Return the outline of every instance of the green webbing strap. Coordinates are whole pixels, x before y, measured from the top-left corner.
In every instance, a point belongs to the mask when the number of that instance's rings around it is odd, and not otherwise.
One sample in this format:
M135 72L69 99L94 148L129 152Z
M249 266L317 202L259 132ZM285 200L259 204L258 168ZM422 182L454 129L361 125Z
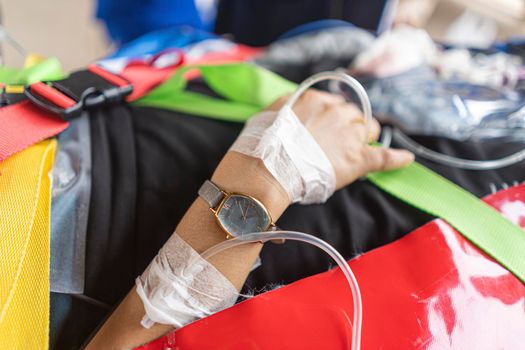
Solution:
M425 212L445 220L473 243L518 277L521 281L525 283L525 232L502 216L495 210L468 192L418 163L414 163L406 168L387 172L369 174L368 179L380 188L401 200ZM204 79L215 92L229 100L228 102L185 91L186 82L183 75L191 68L182 69L168 81L135 104L164 108L223 120L242 122L279 97L295 90L296 85L281 78L259 67L247 64L235 64L216 66L198 66Z
M62 78L66 75L62 71L59 61L53 57L51 58L47 58L26 68L11 68L3 66L0 66L0 83L16 85L18 84L23 85L45 80L57 80Z
M254 65L242 63L215 66L205 65L184 67L180 69L168 80L153 90L149 94L134 102L133 105L155 107L173 110L194 115L204 116L225 121L244 122L250 117L282 96L295 90L297 85L269 71ZM204 80L213 91L225 98L225 100L206 96L201 94L185 90L187 83L184 75L190 70L198 70Z
M380 188L401 200L429 214L444 219L475 245L485 252L518 277L521 281L525 283L525 231L504 218L500 213L467 191L420 164L414 163L405 168L386 172L368 174L368 179Z

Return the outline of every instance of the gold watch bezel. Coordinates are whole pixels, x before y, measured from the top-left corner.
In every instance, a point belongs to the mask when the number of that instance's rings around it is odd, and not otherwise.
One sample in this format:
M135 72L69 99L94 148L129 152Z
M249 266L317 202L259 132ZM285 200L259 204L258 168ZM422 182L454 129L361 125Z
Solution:
M271 228L276 226L270 213L266 207L261 201L254 197L243 193L235 192L228 192L221 190L224 196L219 203L215 208L210 207L210 209L213 213L218 224L222 231L226 233L226 239L231 239L235 237L224 227L219 218L218 215L224 204L230 197L235 196L239 196L249 198L255 202L261 207L268 217L270 222L268 226L262 232L267 231Z

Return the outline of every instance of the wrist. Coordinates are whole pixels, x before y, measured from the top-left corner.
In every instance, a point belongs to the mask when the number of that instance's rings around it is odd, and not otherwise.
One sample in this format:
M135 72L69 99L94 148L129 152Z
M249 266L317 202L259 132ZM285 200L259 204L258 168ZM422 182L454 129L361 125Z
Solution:
M211 179L215 184L225 191L243 193L251 196L262 202L271 215L274 221L282 214L289 204L289 199L287 193L266 168L261 160L232 151L230 151L224 157L217 168Z

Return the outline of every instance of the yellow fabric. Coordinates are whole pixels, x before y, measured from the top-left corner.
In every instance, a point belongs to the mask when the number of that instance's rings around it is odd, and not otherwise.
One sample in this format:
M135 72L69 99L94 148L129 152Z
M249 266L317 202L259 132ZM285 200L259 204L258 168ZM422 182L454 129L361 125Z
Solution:
M49 335L49 281L50 237L50 200L51 184L50 171L52 167L56 145L56 140L47 140L33 146L11 157L0 163L0 350L9 349L48 349Z
M29 53L25 59L24 66L24 67L28 68L39 63L40 63L46 59L46 57L39 54L34 53Z
M5 92L8 93L23 93L24 91L24 86L22 85L9 85L5 87Z

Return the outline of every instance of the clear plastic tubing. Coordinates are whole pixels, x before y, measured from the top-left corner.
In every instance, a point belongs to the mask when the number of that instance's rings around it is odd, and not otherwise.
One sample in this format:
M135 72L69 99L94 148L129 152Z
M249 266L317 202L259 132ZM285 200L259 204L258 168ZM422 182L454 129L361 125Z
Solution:
M525 149L505 157L497 159L480 161L458 158L446 155L429 149L419 144L397 129L394 129L393 134L394 139L403 147L417 155L437 163L462 169L475 170L493 170L509 166L525 160Z
M276 231L247 234L239 237L224 241L206 250L200 257L207 259L227 249L244 244L260 242L264 243L271 240L293 240L308 243L321 249L331 256L341 269L348 282L352 294L353 302L353 321L351 350L360 350L361 342L362 320L362 301L359 286L354 274L345 260L336 249L326 242L314 236L305 233L293 231L281 231Z
M389 147L393 137L402 147L421 157L443 165L464 169L473 170L491 170L503 168L525 160L525 149L504 157L498 159L488 160L472 160L453 157L431 150L419 144L403 133L399 129L394 128L393 132L385 129L382 136L381 144L385 147ZM354 79L348 76L354 82L347 84L355 90L360 100L365 116L368 120L367 109L370 113L371 119L371 109L369 99L365 89ZM333 93L341 93L341 89L337 83L334 81L330 83L329 90ZM344 74L344 70L337 69L333 74ZM304 83L316 77L316 74L309 79ZM339 79L327 78L333 80L341 80ZM320 73L319 75L328 73Z
M301 83L299 87L289 99L286 104L289 108L292 108L303 93L310 87L319 82L327 80L338 81L344 83L354 90L359 100L365 119L365 124L366 132L364 144L368 143L368 134L370 130L370 126L372 121L372 110L369 98L364 88L356 79L341 71L329 71L327 72L323 72L313 75Z
M331 256L341 269L348 282L352 294L353 302L353 316L352 337L351 350L360 350L361 346L362 320L362 301L358 283L352 271L344 259L335 248L324 241L314 236L305 233L293 231L273 231L271 232L252 233L220 243L201 254L202 258L207 259L216 254L224 250L237 246L250 243L261 242L263 243L272 240L293 240L308 243L321 249ZM341 71L330 71L316 74L303 81L285 105L292 108L303 93L310 87L319 82L327 80L338 81L346 84L355 91L361 105L365 121L365 125L366 133L364 142L368 144L368 135L372 119L371 103L365 90L361 84L355 79Z

